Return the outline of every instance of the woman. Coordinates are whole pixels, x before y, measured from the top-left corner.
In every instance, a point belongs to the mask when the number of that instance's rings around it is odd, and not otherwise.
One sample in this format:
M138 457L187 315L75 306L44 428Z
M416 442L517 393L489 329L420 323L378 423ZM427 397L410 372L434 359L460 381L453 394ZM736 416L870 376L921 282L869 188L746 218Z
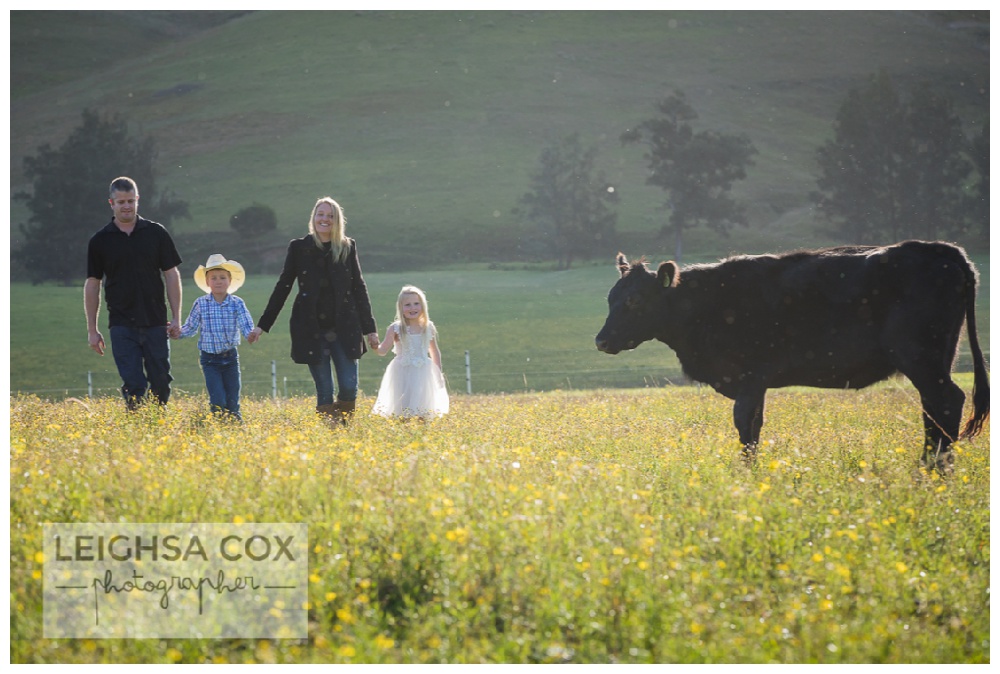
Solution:
M294 362L308 365L316 387L318 414L346 423L355 408L358 385L359 359L367 351L366 344L376 349L380 341L365 282L362 275L355 241L345 235L345 220L341 206L329 196L316 201L309 223L309 235L289 242L283 269L254 332L259 336L262 331L269 332L289 295L294 281L298 281L298 293L294 301L290 320L291 356ZM336 373L338 392L334 402L334 384L331 363Z

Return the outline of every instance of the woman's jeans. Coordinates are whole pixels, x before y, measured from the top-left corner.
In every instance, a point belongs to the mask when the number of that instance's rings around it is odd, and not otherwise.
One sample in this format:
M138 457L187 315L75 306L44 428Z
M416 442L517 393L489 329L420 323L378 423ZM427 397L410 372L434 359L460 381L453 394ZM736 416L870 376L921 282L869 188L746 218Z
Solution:
M166 326L135 328L128 326L110 326L111 346L115 363L123 383L121 390L129 410L134 410L147 393L147 388L160 404L166 404L170 395L170 349Z
M336 373L336 377L339 388L337 399L341 401L354 401L357 396L359 369L359 361L348 357L344 351L341 343L335 339L322 341L321 355L319 363L308 365L316 387L317 399L317 405L327 405L333 403L334 395L334 387L333 374L331 370L331 362Z
M200 362L204 375L209 397L211 412L223 415L229 415L237 419L242 420L239 401L241 385L241 377L237 348L216 354L201 351Z

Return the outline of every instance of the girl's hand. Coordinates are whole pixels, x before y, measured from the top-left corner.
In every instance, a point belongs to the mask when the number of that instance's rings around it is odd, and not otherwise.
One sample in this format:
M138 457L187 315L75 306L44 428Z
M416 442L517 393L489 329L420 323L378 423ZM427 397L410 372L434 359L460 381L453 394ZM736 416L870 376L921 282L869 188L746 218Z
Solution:
M373 348L380 356L386 355L390 349L396 335L392 324L387 329L385 340L378 344L378 338L377 334L374 335L376 342Z

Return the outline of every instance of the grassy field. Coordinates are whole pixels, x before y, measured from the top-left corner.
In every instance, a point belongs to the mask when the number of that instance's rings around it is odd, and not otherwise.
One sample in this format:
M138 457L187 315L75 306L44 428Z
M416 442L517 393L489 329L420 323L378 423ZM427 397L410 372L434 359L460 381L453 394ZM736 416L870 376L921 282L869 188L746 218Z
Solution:
M858 393L794 389L770 393L762 456L752 469L739 460L730 402L706 388L668 386L681 378L673 352L656 343L613 357L596 352L592 340L604 321L614 251L660 259L661 193L646 185L641 150L620 145L621 131L653 115L655 101L681 87L700 115L696 128L748 134L761 153L737 195L747 203L751 226L724 240L698 230L686 241L691 263L731 252L759 252L833 243L808 201L815 184L815 149L831 134L835 113L850 88L883 67L902 88L928 79L953 99L967 125L988 116L989 52L978 39L924 12L268 12L232 13L11 11L10 192L26 189L22 161L44 143L59 146L87 108L120 114L159 147L158 181L191 204L192 220L177 222L187 311L198 292L190 278L202 245L233 258L268 246L279 251L302 232L314 198L331 193L346 206L349 234L358 239L379 327L385 331L401 284L424 287L440 338L454 411L434 424L390 423L367 413L388 360L369 354L361 360L362 403L351 427L333 431L315 419L309 372L289 360L288 305L271 334L242 349L245 425L234 427L203 418L207 402L194 339L173 343L174 398L166 409L124 414L114 362L87 349L81 287L10 286L10 658L13 663L986 663L990 661L990 434L959 447L955 474L946 480L919 471L919 402L910 384L896 379ZM44 639L42 631L42 524L49 522L302 522L310 527L308 637L302 640ZM562 272L524 266L523 225L511 213L545 144L575 132L599 149L599 162L620 194L619 233L602 262ZM280 231L245 247L228 229L229 215L256 200L277 210ZM274 284L275 272L248 268L250 278L240 293L257 319ZM980 340L989 345L989 257L982 254L978 317ZM28 214L11 202L11 246ZM473 396L465 395L464 351L471 352ZM277 363L278 398L271 400L271 361ZM85 398L90 371L96 397Z
M598 163L621 197L617 240L608 244L607 256L621 246L642 242L644 255L672 245L648 241L663 224L662 193L647 185L641 148L621 146L621 132L654 115L656 102L680 87L699 115L695 128L747 134L760 151L748 176L735 190L746 205L751 224L728 240L701 229L691 232L687 250L709 255L831 243L807 196L816 186L815 150L831 135L837 109L850 90L884 67L901 89L928 80L956 102L956 110L972 132L989 113L989 54L974 31L952 28L947 19L928 12L676 12L460 12L279 11L203 15L184 12L11 12L11 190L26 189L22 161L45 142L57 148L79 122L83 108L124 115L136 132L153 137L158 146L157 181L190 204L192 220L176 222L177 234L226 233L231 214L256 201L273 207L278 215L279 232L267 240L277 247L301 231L315 198L332 193L345 207L351 232L365 243L370 270L416 268L448 262L509 260L525 254L516 247L524 226L512 213L544 146L577 131L585 144L598 147ZM10 204L14 225L27 219L23 204ZM112 56L105 47L111 34L120 48ZM238 259L244 248L222 251ZM103 223L84 219L88 231ZM12 246L20 230L12 226Z
M470 351L474 393L616 386L664 385L666 378L680 375L676 360L667 349L650 348L612 358L595 350L594 339L606 316L606 294L618 275L610 263L563 272L491 271L481 267L438 272L365 274L377 321L382 334L394 317L396 297L403 283L414 283L426 290L431 317L439 327L445 374L454 393L466 392L465 351ZM45 398L86 395L87 371L93 372L93 386L103 394L121 385L110 353L100 359L87 347L81 288L12 286L11 386L14 391L36 392ZM314 391L307 367L291 362L288 329L291 297L273 330L254 345L244 344L239 347L246 395L271 395L271 360L277 362L279 395L291 395ZM172 342L172 369L177 390L195 393L205 388L198 363L196 338ZM247 302L255 319L261 314L276 278L252 275L239 293ZM370 352L361 359L361 389L373 395L390 360ZM201 291L185 278L185 314ZM108 340L105 311L102 306L102 331Z
M11 399L10 567L11 662L238 663L988 663L990 659L990 493L989 428L980 440L959 447L955 474L946 481L918 470L919 404L909 386L889 383L859 393L786 391L771 394L762 454L754 467L743 466L730 424L731 406L721 397L690 387L631 391L455 397L452 415L432 423L391 423L361 410L348 429L331 430L315 419L310 398L246 401L246 424L236 427L202 419L205 397L180 397L164 411L147 409L129 417L116 398L51 403L24 395ZM45 639L42 632L42 523L83 522L306 522L310 538L307 640Z
M482 265L423 272L365 273L377 321L382 334L393 318L396 297L402 284L415 283L427 292L430 315L439 328L444 369L452 394L466 393L465 350L470 352L473 393L487 393L623 387L661 386L683 380L673 351L656 342L613 357L596 351L593 340L607 316L606 294L619 276L610 258L606 263L557 272L542 270L491 270ZM87 372L91 372L95 394L109 394L121 385L110 352L100 359L87 347L81 288L12 284L11 289L11 390L36 394L47 399L87 394ZM308 394L314 390L307 368L291 362L287 323L291 308L291 297L273 330L254 345L243 343L240 350L245 396L269 396L272 390L271 361L275 361L279 396ZM172 367L175 390L191 393L203 392L204 382L198 363L196 338L172 342ZM977 309L978 330L982 347L989 352L990 320L989 289L990 273L989 257L974 258L982 276ZM248 280L238 294L246 300L255 321L262 312L277 276L260 275L249 269ZM370 353L361 358L361 391L374 395L389 360ZM184 270L184 315L200 293ZM967 341L961 340L958 370L971 372ZM102 305L100 323L107 340L106 310ZM182 267L194 271L195 261ZM364 264L364 245L359 243Z

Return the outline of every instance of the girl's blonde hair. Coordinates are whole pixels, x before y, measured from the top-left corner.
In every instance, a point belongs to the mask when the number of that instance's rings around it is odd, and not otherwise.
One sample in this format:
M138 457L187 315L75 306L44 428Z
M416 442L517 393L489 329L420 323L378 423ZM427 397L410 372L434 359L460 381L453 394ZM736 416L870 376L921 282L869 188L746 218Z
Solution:
M342 207L331 197L327 196L317 199L309 218L308 229L318 248L323 248L323 244L315 230L314 221L316 211L321 204L328 204L333 208L334 222L331 234L331 249L334 260L342 262L348 255L350 248L350 243L345 232L346 220Z
M399 327L398 333L401 341L408 337L406 329L407 324L403 316L402 306L404 296L411 294L419 297L422 307L422 312L417 321L422 328L423 352L429 349L431 339L435 338L435 326L430 320L427 300L424 291L414 285L404 285L397 298L395 320Z

